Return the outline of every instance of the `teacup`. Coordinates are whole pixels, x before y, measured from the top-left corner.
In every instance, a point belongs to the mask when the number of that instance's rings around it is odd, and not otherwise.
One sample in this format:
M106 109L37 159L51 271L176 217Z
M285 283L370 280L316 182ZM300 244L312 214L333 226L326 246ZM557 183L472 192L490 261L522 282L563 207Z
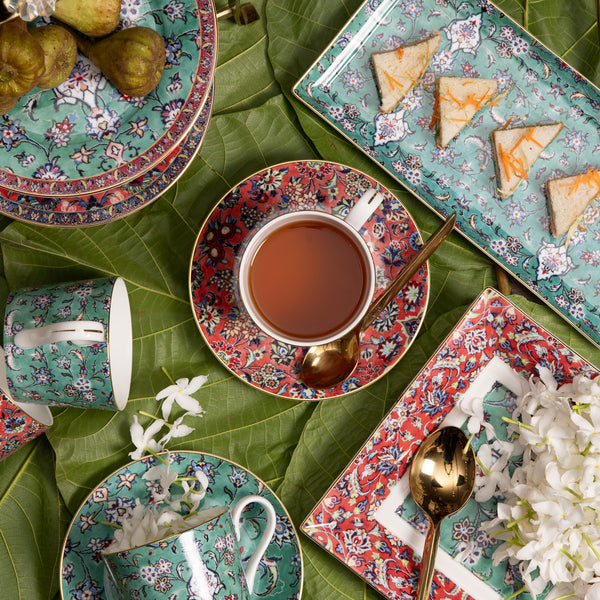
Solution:
M0 462L19 448L43 434L53 424L53 417L48 407L39 404L17 403L13 401L8 392L3 350L0 346Z
M10 293L6 306L4 329L4 344L8 389L14 401L52 405L121 410L125 407L128 399L132 367L132 333L129 301L124 281L117 277L25 288Z
M201 600L230 597L245 600L250 600L259 563L267 548L275 530L276 516L273 506L266 498L254 495L243 498L230 510L223 506L207 508L198 515L201 520L200 524L181 533L131 549L112 553L104 552L103 559L113 584L123 598L144 598L148 600L181 600L190 598ZM250 503L259 503L265 508L266 522L257 547L244 568L239 543L242 510Z
M238 273L238 285L242 303L255 323L268 335L282 342L298 346L307 346L325 344L339 338L356 327L368 309L375 290L376 275L371 250L358 231L379 205L384 196L372 188L358 200L345 219L319 210L304 210L282 214L268 221L251 236L241 256Z

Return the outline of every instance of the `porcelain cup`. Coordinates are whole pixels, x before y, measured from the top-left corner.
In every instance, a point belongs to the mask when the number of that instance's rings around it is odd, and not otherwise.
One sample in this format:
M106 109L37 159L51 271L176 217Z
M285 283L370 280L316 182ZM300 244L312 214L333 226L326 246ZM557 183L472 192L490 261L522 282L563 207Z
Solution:
M102 554L106 569L113 586L124 599L141 598L148 600L214 600L229 597L239 600L250 600L259 563L269 544L276 527L276 515L272 504L264 497L253 495L240 499L231 510L223 506L207 508L200 515L201 523L179 534L128 550ZM260 539L254 552L244 567L239 543L243 509L251 503L259 503L264 507L266 516Z
M5 362L8 391L16 402L115 410L121 410L127 405L132 371L132 334L130 309L126 285L120 277L107 278L25 288L10 293L5 310L4 335Z
M326 344L339 338L356 327L366 312L371 302L375 291L376 275L371 250L359 231L383 200L382 194L371 187L354 205L344 219L332 214L316 210L302 210L281 214L269 220L253 233L243 250L237 270L237 281L241 302L254 322L263 332L279 341L296 346L308 346ZM284 228L297 226L316 227L320 226L331 227L345 234L360 256L365 271L364 280L359 299L349 316L345 316L338 326L329 328L318 333L309 332L298 327L298 332L294 333L274 325L263 313L252 289L252 271L258 253L266 240ZM309 296L316 298L328 295L316 290ZM282 277L279 273L272 273L272 277L275 282ZM316 306L311 314L317 312L321 309ZM329 258L322 255L321 260L325 261Z

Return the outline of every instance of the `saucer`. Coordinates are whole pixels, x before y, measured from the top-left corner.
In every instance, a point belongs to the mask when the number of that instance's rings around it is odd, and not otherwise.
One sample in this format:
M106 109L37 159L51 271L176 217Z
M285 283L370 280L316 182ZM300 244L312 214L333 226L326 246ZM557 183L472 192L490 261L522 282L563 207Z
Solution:
M190 300L200 332L215 355L227 369L246 383L267 393L296 400L316 400L341 396L367 386L383 376L403 357L418 333L426 311L430 288L428 264L424 265L391 304L362 335L359 364L351 377L334 388L318 391L304 385L298 378L300 365L306 349L280 342L262 332L249 317L240 300L235 277L238 259L244 244L262 222L278 214L298 210L317 209L343 217L367 189L376 188L384 195L383 202L361 230L374 258L378 291L384 288L421 246L422 240L416 224L406 209L394 195L371 177L344 165L322 161L301 161L280 164L260 171L241 182L220 200L203 225L196 240L190 267Z
M202 111L180 146L173 149L166 158L137 178L98 193L71 197L25 195L0 187L0 213L17 220L54 227L80 227L105 223L127 216L149 204L173 184L184 172L199 150L208 126L212 110L214 96L212 87Z
M97 600L113 600L114 593L108 586L105 592L105 569L100 552L113 538L114 528L110 523L119 523L121 518L134 504L136 496L145 502L152 491L142 478L143 473L158 462L152 455L123 466L103 480L88 496L74 516L66 536L60 564L61 590L62 600L87 597ZM302 555L296 530L284 506L267 485L250 472L239 465L214 455L191 451L171 452L171 469L182 475L190 476L202 469L210 482L202 507L233 504L242 497L257 494L269 499L277 513L277 523L274 536L260 564L255 581L254 595L275 600L299 600L302 591L303 573ZM250 530L242 526L240 545L246 558L254 552L256 541ZM245 522L250 523L253 517L257 517L264 509L256 504L244 511Z

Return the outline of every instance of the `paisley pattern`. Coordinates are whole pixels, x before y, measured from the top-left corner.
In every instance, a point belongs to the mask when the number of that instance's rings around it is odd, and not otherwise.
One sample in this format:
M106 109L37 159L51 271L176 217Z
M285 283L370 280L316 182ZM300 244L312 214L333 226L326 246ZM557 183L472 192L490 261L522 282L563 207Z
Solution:
M171 0L166 3L155 0L137 0L121 4L121 28L136 25L151 27L164 37L166 52L166 64L159 86L145 97L130 97L120 94L93 63L81 55L68 79L57 88L29 93L19 100L17 107L0 118L0 187L24 194L43 196L69 196L94 193L136 178L157 164L186 137L205 104L212 81L216 59L216 20L212 0Z
M142 208L150 203L177 181L184 172L199 150L210 120L214 97L211 89L204 108L190 131L180 145L175 148L159 163L136 178L101 192L93 194L65 197L23 195L0 187L0 212L15 219L52 227L80 227L105 223L124 217Z
M478 247L523 282L600 347L600 283L597 273L600 262L600 202L592 201L573 230L556 239L550 233L545 183L550 178L577 173L600 165L594 157L598 147L600 91L487 0L367 0L293 90L297 96L437 213L446 216L457 210L457 228ZM535 163L527 181L509 198L501 199L496 189L495 168L489 136L493 129L506 125L529 125L558 121L564 124L563 130ZM456 141L445 148L437 148L432 120L436 77L443 75L496 78L501 95L496 105L479 112ZM379 97L370 62L371 53L421 38L436 29L441 35L441 43L420 83L391 114L378 114Z
M105 580L105 569L100 552L113 540L114 528L132 510L136 498L147 504L152 500L154 482L143 480L142 475L158 461L150 456L124 466L103 480L89 495L74 516L66 537L60 565L62 600L111 600L116 597L112 588L107 589L111 580ZM299 600L302 592L303 563L299 540L293 524L285 508L267 485L241 466L213 455L187 451L170 454L171 468L181 476L190 476L202 469L209 481L209 487L201 508L213 506L231 506L245 496L257 494L267 498L274 506L277 517L275 533L259 566L254 585L254 595L272 600ZM264 509L257 503L243 511L244 519L251 527L241 526L241 545L245 559L251 555L256 547L257 534L253 524L254 519L261 518Z
M318 209L344 217L365 190L374 187L383 193L384 201L361 230L373 254L376 270L376 286L383 289L423 244L415 222L395 196L370 177L346 166L320 161L284 163L261 171L239 184L224 197L210 215L200 231L192 257L190 273L190 293L194 314L200 330L216 357L241 380L265 392L297 400L318 400L342 395L364 387L384 375L404 355L419 331L427 305L429 293L429 274L427 265L423 266L399 295L362 335L359 365L350 378L330 390L315 390L306 386L298 379L299 367L306 349L279 342L263 333L253 322L241 302L236 280L236 262L245 243L254 230L264 221L283 212L307 209Z
M37 421L26 413L14 403L10 399L7 395L0 391L0 462L22 446L36 438L46 431L48 427Z
M419 573L414 566L411 549L392 535L373 518L373 514L386 498L390 490L405 472L421 440L436 428L453 407L456 401L493 357L497 357L525 377L535 374L536 365L548 366L559 383L571 380L578 373L597 377L597 371L581 357L545 330L495 290L488 288L482 293L407 389L348 466L303 523L302 528L307 535L348 566L368 583L392 599L413 597ZM463 599L466 593L437 571L434 576L433 593L436 599ZM509 403L510 397L500 392L486 398L486 402ZM474 512L470 522L462 511L456 521L467 529L478 519ZM504 583L511 584L511 573L506 573ZM460 537L454 550L460 550Z

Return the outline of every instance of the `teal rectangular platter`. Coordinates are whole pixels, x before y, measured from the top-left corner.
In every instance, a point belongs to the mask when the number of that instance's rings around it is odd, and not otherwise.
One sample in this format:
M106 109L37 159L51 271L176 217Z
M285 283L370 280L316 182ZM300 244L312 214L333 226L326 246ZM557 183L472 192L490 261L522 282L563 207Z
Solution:
M545 186L548 179L600 167L600 91L494 5L484 0L369 0L362 5L319 58L293 88L294 95L383 168L441 217L457 212L457 229L494 261L502 266L600 348L600 202L595 198L569 232L556 239L551 233ZM510 198L500 198L496 188L495 166L490 141L491 130L502 126L532 125L560 121L565 127L534 164L527 179ZM496 78L502 96L496 105L482 109L447 148L437 148L432 120L436 77L443 76ZM391 113L379 112L379 96L371 65L371 54L427 37L438 30L442 40L423 79Z

